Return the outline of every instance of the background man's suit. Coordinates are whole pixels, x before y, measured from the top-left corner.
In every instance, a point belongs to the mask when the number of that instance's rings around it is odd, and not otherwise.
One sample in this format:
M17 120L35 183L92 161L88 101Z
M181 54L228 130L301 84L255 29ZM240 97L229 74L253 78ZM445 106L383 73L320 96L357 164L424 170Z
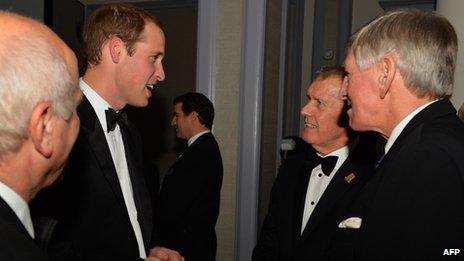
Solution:
M319 164L307 159L309 153L316 153L313 148L287 159L281 168L272 189L268 214L265 219L258 242L253 253L253 260L320 260L329 243L331 238L335 232L337 217L342 215L356 194L361 188L373 167L370 152L360 144L348 157L335 174L310 217L302 234L301 227L306 193L311 172L311 170ZM347 182L349 174L354 174L355 178Z
M333 260L405 260L464 260L464 236L464 126L455 115L456 111L448 100L444 99L430 105L416 115L406 126L378 167L372 178L366 185L352 209L343 219L350 217L362 217L361 229L339 229L331 254ZM444 250L451 248L461 248L461 254L457 256L443 256Z
M219 213L220 195L223 173L222 161L218 145L212 133L206 133L201 136L184 151L165 176L160 194L159 218L157 226L159 230L159 240L158 245L165 246L178 251L188 260L215 260L216 248L216 241L215 226Z
M49 260L47 256L43 250L41 250L28 233L23 225L14 212L0 196L0 260L17 261L27 261L31 260L44 261Z
M50 245L62 251L78 252L85 260L139 260L139 253L136 238L127 212L116 171L104 133L106 127L102 127L89 101L85 98L77 109L81 123L80 132L63 173L63 179L55 185L41 197L35 206L38 216L49 215L58 221ZM146 250L150 249L153 235L154 219L153 207L156 194L158 188L155 175L146 173L143 167L140 138L134 126L130 124L127 128L129 135L129 148L126 148L126 157L129 157L128 164L129 169L133 168L135 175L130 174L133 193ZM64 253L51 253L59 256Z

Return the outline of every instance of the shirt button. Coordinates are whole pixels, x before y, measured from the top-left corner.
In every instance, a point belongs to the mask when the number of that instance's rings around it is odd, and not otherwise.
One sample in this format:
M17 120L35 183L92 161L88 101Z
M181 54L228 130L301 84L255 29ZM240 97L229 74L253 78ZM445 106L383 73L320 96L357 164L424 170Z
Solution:
M316 203L313 201L312 200L310 204L313 205Z
M320 173L319 172L318 177L322 177L322 174Z

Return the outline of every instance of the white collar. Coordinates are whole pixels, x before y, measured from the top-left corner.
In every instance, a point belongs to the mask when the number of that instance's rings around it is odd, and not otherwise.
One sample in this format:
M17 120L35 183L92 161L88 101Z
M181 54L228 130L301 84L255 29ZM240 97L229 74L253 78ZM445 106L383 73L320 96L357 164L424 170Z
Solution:
M401 121L395 127L392 131L390 136L384 148L384 153L387 154L390 149L403 130L406 126L413 118L415 116L421 111L431 104L437 101L438 100L435 100L430 102L419 107L407 116Z
M92 106L105 132L106 132L106 127L107 125L106 120L106 116L105 112L108 108L112 108L111 107L108 102L101 97L97 92L84 81L81 76L79 80L79 86L81 90Z
M36 237L35 236L29 208L27 202L19 195L12 189L2 182L0 180L0 196L8 205L12 209L27 231L32 238Z
M204 134L211 132L210 130L205 130L207 131L200 132L193 136L188 140L188 146L189 146L195 142L198 138Z
M338 158L335 166L333 171L338 170L339 168L343 163L349 155L349 154L357 144L358 143L358 139L355 139L354 141L347 145L329 153L326 155L322 156L318 153L317 153L320 157L324 158L330 156L337 156Z

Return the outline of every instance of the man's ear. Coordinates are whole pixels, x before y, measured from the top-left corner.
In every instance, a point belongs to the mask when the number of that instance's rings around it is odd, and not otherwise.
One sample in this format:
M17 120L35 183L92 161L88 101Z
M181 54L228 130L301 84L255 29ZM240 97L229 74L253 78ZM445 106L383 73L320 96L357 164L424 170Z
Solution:
M379 96L381 99L385 98L385 97L388 92L390 88L396 73L396 66L395 62L391 56L386 56L381 59L379 66Z
M199 116L197 112L195 111L193 111L188 115L190 119L192 122L197 121L199 121Z
M34 149L47 158L51 157L53 150L53 143L52 136L54 128L53 121L53 113L51 108L51 104L47 102L41 102L32 111L29 123L28 130L29 137L34 145Z
M109 40L108 45L109 51L111 58L114 63L119 63L121 57L121 53L124 51L125 45L121 38L120 38L116 36L112 36Z

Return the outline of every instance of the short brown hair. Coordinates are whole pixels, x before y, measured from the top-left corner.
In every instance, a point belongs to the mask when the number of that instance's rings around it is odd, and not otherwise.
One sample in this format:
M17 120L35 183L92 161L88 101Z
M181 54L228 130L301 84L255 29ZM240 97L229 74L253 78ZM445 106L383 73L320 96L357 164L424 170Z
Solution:
M126 45L129 55L132 55L135 43L140 40L140 36L145 26L145 22L152 22L157 25L160 29L163 29L161 22L156 17L144 10L129 4L109 4L107 5L103 5L98 8L87 17L84 25L83 36L84 53L87 65L98 65L101 60L101 49L104 43L112 36L116 36L122 39Z
M203 94L195 92L190 92L179 96L174 99L173 104L174 106L178 103L182 103L182 111L187 115L194 111L198 113L200 123L206 127L211 130L212 128L214 117L214 107L211 101Z

